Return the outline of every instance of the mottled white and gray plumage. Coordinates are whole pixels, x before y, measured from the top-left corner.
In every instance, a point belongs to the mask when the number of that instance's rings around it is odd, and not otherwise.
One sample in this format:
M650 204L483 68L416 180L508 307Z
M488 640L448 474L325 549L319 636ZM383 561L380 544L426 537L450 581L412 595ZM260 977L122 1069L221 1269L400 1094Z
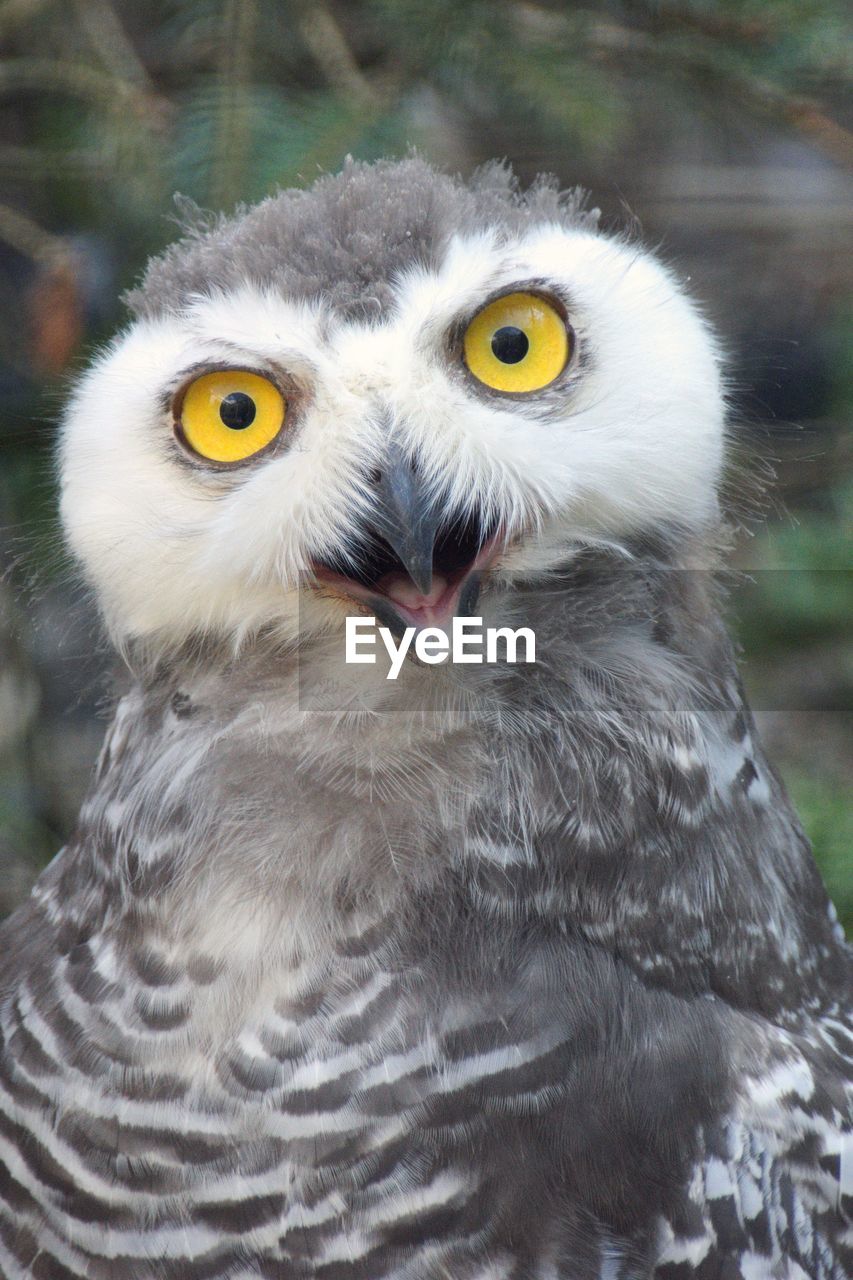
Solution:
M716 344L674 277L634 243L602 234L579 200L542 183L523 196L500 166L463 185L413 160L347 169L225 220L195 223L129 296L134 321L83 377L65 418L61 454L64 527L130 672L77 831L0 934L0 1273L9 1280L404 1280L839 1280L850 1272L850 960L800 826L759 745L713 596L724 413ZM489 624L534 627L537 663L427 666L408 659L396 683L379 667L342 665L343 618L362 609L398 627L474 610ZM566 365L538 391L494 390L472 375L465 334L485 305L518 292L543 300L568 335ZM263 377L287 405L282 431L244 462L207 462L185 437L184 389L222 369ZM507 363L524 360L511 325ZM237 397L228 429L243 431Z

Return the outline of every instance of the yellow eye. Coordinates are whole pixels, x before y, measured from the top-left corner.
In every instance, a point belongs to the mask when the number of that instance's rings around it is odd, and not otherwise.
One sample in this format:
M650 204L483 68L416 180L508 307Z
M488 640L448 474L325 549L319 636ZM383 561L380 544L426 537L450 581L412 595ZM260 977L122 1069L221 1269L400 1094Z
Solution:
M185 393L180 412L180 426L185 441L193 451L208 460L225 463L239 462L259 452L277 436L284 422L286 407L284 399L275 386L265 378L253 373L237 370L225 370L203 375L191 384Z
M564 369L571 353L569 331L564 320L555 307L539 296L518 292L499 297L484 307L472 320L465 333L463 343L465 363L472 374L485 385L498 391L516 393L536 391L553 382Z

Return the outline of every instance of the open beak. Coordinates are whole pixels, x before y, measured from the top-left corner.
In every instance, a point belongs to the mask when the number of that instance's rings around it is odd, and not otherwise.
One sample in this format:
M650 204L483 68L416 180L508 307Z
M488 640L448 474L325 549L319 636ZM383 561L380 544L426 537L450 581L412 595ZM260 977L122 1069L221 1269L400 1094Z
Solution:
M453 616L471 616L477 604L483 572L498 555L500 538L497 527L486 528L477 514L451 514L424 482L415 459L392 440L388 444L384 462L374 479L375 505L371 518L348 555L315 562L314 573L321 584L368 607L383 623L399 634L406 626L447 628Z

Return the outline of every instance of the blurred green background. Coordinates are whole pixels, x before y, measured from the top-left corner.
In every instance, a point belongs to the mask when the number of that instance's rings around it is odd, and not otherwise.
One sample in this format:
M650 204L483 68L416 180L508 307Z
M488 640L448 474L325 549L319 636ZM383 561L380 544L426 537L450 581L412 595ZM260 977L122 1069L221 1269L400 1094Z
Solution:
M173 195L177 190L209 209L226 209L337 167L348 152L364 159L405 152L412 144L444 167L465 172L491 157L509 157L523 182L542 169L590 188L607 227L636 229L683 276L718 328L729 358L733 460L726 493L735 536L729 608L744 649L744 672L769 751L787 780L848 930L853 923L853 821L847 797L853 769L853 659L848 639L853 591L849 534L853 505L851 306L851 34L842 0L705 0L585 4L487 0L0 0L0 598L0 913L18 902L71 827L100 740L110 664L88 602L61 552L52 456L56 417L69 382L90 351L123 320L119 294L136 279L147 255L175 236Z

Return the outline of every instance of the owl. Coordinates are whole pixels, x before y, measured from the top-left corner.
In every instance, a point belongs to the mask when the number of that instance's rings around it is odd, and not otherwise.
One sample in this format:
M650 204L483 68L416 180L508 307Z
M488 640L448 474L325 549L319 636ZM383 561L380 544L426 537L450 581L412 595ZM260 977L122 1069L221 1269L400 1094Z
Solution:
M220 219L191 214L182 239L153 261L128 299L132 321L78 382L60 433L61 511L68 542L123 662L113 718L76 831L0 934L0 1273L8 1280L834 1280L850 1274L851 964L837 920L782 785L763 755L720 615L714 576L724 539L717 492L725 450L724 388L718 344L674 275L631 239L601 232L582 198L543 179L524 192L499 164L463 182L416 159L359 165ZM533 634L536 660L512 660L511 638ZM356 621L362 661L347 658L346 637ZM440 646L462 620L467 645ZM477 627L506 643L477 650Z

